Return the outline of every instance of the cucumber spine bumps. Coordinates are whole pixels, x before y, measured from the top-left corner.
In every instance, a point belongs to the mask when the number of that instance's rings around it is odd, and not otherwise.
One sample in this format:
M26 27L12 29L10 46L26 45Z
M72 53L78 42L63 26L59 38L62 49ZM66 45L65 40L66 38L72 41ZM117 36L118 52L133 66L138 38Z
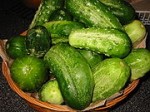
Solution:
M107 11L107 6L102 3L98 0L67 0L66 3L66 8L75 18L81 22L82 22L88 27L93 27L91 26L98 27L107 27L122 29L122 26L117 17L114 15L108 10Z
M70 35L69 36L69 44L74 47L84 49L90 50L101 54L105 54L107 56L113 57L117 57L122 58L126 56L130 53L132 46L131 40L130 39L126 33L121 30L109 28L86 28L84 29L80 29L72 31Z
M83 109L89 105L91 103L93 90L94 86L94 79L89 65L85 59L78 51L78 50L72 47L68 44L64 43L59 43L55 45L51 47L51 48L46 54L44 57L44 59L47 63L51 71L55 76L57 80L61 91L64 99L69 106L76 109Z

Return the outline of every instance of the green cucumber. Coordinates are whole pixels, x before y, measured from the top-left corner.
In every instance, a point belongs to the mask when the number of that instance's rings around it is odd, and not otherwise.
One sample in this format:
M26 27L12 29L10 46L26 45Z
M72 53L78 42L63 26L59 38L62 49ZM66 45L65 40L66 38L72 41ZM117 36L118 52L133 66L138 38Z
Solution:
M108 11L109 9L119 20L122 24L126 24L129 23L135 19L136 15L134 7L128 2L127 2L124 0L98 0L107 6L108 7Z
M48 51L51 46L51 38L47 30L44 26L36 26L32 28L27 31L26 40L26 45L29 55L39 57L43 57L47 51Z
M134 80L135 80L142 77L148 72L150 71L150 51L148 49L142 48L136 48L138 49L133 49L130 54L126 57L124 59L130 67L131 69L131 81Z
M101 54L99 54L95 52L93 52L89 50L79 49L79 52L84 56L82 57L86 57L85 58L89 64L91 68L95 68L93 67L95 66L104 59L104 56Z
M42 0L37 10L31 23L29 27L29 29L37 25L41 25L45 23L46 22L48 22L50 17L54 11L62 7L63 6L63 2L65 1L62 0Z
M133 46L137 46L140 42L141 44L141 41L145 38L146 32L146 28L142 22L143 21L137 20L133 20L133 21L123 26L126 32L130 38L132 42Z
M44 57L44 59L47 63L52 72L55 76L57 80L62 94L65 102L71 107L77 109L83 109L88 106L91 103L93 90L94 86L94 81L92 73L89 65L85 59L78 51L78 50L68 44L64 43L59 43L57 44L52 46L50 50L48 51Z
M14 59L25 56L28 54L26 46L26 41L25 40L26 36L22 36L18 35L19 36L14 36L9 39L8 40L6 43L6 49L5 47L6 51L6 52L10 58Z
M71 31L74 30L84 28L84 25L82 23L71 21L61 20L63 21L50 21L44 24L43 26L46 27L46 28L51 35L52 39L52 43L54 44L58 42L58 41L60 42L64 40L66 40L64 41L68 40L68 37ZM61 39L62 38L64 39Z
M50 17L49 21L56 21L65 20L69 21L73 20L72 16L66 9L62 8L63 9L59 9L53 12L53 13Z
M67 0L66 3L66 9L77 19L81 22L82 22L88 27L93 27L91 26L98 27L107 27L122 29L122 26L117 17L110 12L107 8L107 6L106 6L98 0Z
M50 80L45 83L46 84L43 84L39 92L39 98L41 101L48 102L54 104L62 104L64 102L61 92L59 88L58 83L56 79L52 79L54 80Z
M95 82L95 84L93 96L93 102L100 100L104 100L104 99L108 98L114 94L120 91L126 84L130 76L130 68L124 60L119 58L108 58L101 62L94 68L93 73L94 78Z
M69 44L74 47L79 48L85 49L97 52L97 53L104 54L107 56L116 57L122 58L128 55L129 54L132 47L132 44L130 39L126 33L121 30L116 29L100 28L87 28L83 29L73 30L69 36Z

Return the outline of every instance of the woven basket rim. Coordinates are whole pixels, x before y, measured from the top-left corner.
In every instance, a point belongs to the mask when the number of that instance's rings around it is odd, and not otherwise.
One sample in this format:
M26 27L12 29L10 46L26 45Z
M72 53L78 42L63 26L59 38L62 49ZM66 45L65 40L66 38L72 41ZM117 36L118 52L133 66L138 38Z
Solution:
M8 65L8 63L4 60L3 59L2 66L2 70L3 74L12 90L15 92L21 97L27 101L35 105L45 108L58 111L75 111L66 105L60 105L52 104L45 102L43 102L35 98L34 98L27 93L23 92L15 83L12 79L11 76L10 71ZM110 108L127 97L128 95L129 94L136 88L139 83L140 79L138 79L133 81L123 90L123 94L120 96L115 98L115 99L105 102L107 103L103 106L101 106L94 109L96 110L103 110L109 108Z

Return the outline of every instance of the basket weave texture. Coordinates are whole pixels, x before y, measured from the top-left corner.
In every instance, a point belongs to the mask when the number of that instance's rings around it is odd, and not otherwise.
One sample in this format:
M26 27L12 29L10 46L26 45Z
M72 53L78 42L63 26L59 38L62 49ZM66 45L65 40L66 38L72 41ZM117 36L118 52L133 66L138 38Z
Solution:
M7 56L5 49L5 44L7 40L0 40L0 56L1 56L3 60L2 65L2 72L8 83L11 89L15 92L27 102L31 107L40 112L76 112L78 111L71 108L66 105L60 105L52 104L40 101L40 100L34 97L33 97L31 93L26 93L21 90L15 83L12 79L11 76L11 74L9 68L9 64L11 63L11 59ZM139 83L140 80L138 79L133 81L129 84L128 84L126 88L115 95L112 96L114 97L108 98L109 99L103 101L99 101L96 103L92 104L84 110L82 111L101 111L106 110L112 107L124 99L136 88ZM136 48L145 48L146 46L146 37L145 37L142 42L137 45ZM21 34L24 35L27 33L25 32Z

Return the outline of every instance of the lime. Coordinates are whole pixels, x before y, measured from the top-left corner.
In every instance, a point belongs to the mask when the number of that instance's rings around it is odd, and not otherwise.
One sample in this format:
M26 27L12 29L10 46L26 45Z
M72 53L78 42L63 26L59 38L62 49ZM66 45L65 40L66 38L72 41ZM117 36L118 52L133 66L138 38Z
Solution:
M41 87L47 80L48 77L47 72L47 68L45 62L41 59L31 56L27 56L19 58L15 59L11 66L10 69L11 74L12 78L16 83L23 91L32 92L38 91Z
M9 57L13 58L14 59L19 58L17 57L21 57L27 55L26 45L25 38L26 37L22 36L18 35L19 36L15 36L9 39L6 44L6 51Z

